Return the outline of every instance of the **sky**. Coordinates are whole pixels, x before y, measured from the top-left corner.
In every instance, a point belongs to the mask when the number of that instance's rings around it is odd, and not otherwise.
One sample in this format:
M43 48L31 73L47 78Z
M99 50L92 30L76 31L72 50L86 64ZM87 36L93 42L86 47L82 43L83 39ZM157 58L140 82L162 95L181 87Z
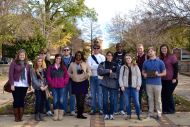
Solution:
M138 4L139 5L142 0L86 0L85 3L89 8L94 8L98 14L98 22L101 26L101 29L103 33L103 37L102 38L104 43L103 44L103 48L107 48L108 47L110 42L105 38L107 38L107 34L105 28L106 24L108 24L111 20L111 18L115 16L117 14L125 14L129 13L130 10L135 10Z

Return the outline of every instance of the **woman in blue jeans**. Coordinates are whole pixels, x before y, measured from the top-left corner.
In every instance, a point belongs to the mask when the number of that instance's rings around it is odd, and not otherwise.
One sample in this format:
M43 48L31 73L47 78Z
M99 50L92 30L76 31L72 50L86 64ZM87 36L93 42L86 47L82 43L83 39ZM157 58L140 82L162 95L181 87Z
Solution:
M130 102L132 96L133 100L133 101L135 104L136 113L138 120L141 120L140 115L140 111L139 96L139 92L142 80L141 79L141 73L137 64L133 62L132 57L130 54L126 54L124 58L124 60L125 64L121 67L120 72L119 78L119 82L121 89L124 93L126 101L127 116L125 116L125 119L130 119L131 117L131 104Z
M118 73L117 73L119 69L117 65L117 64L112 61L113 59L113 53L109 51L106 54L106 61L101 63L100 64L98 67L98 75L103 76L103 78L100 83L101 87L102 85L103 101L103 108L104 118L105 120L109 119L113 120L114 118L113 114L114 110L114 96L116 91L117 93L118 87ZM110 102L110 109L108 103L109 101ZM108 98L109 98L109 100L108 102Z
M53 103L54 115L53 120L58 121L56 120L61 120L63 119L63 115L64 103L62 103L66 100L64 100L65 90L66 85L68 84L69 78L66 67L64 66L62 62L62 58L61 54L56 54L55 57L54 63L48 67L47 76L48 84L50 87L52 91L53 99Z

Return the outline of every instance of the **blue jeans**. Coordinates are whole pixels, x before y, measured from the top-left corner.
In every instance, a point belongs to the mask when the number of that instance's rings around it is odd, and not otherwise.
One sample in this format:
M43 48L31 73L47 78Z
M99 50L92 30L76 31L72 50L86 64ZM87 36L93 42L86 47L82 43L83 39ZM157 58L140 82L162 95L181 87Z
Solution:
M98 79L98 76L91 76L90 79L90 87L92 99L91 110L93 110L93 112L96 112L96 100L98 100L98 106L99 110L102 110L102 102L103 104L102 99L102 87L100 85L100 79Z
M71 81L69 81L69 82L65 88L64 103L64 111L67 112L68 110L67 111L68 105L68 99L69 101L70 109L70 113L71 112L75 110L75 96L76 95L72 94L72 91L71 84L72 86ZM68 97L69 94L69 98Z
M114 112L116 112L124 110L124 104L125 106L124 102L125 98L124 100L124 95L122 91L119 91L117 90L114 95ZM119 111L118 108L118 97L119 99ZM119 96L120 94L120 98Z
M117 90L109 88L102 86L103 100L103 111L105 115L113 115L114 109L114 97L115 93ZM109 98L110 103L110 107L109 109L108 99Z
M125 96L126 103L127 115L131 115L131 96L133 99L134 104L135 102L135 106L136 114L139 115L140 115L140 111L139 96L139 91L137 90L135 89L137 88L127 87L124 92Z
M64 110L64 102L63 104L64 100L64 97L66 89L64 88L52 88L53 102L53 109L56 110L54 109L59 109Z

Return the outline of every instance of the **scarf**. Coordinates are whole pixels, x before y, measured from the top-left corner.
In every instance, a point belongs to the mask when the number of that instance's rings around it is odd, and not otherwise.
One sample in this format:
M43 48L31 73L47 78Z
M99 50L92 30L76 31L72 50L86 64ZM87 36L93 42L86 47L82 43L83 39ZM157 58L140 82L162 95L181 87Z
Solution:
M25 64L23 60L20 60L19 63L21 66L21 81L25 80L26 79L25 74Z

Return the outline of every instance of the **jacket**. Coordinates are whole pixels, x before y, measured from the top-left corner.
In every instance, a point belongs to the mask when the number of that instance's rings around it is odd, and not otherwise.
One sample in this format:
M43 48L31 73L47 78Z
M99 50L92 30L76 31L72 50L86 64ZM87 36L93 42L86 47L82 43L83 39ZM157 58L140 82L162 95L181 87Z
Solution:
M68 75L66 67L64 65L61 67L60 67L57 69L56 69L54 64L52 65L51 65L48 67L47 76L48 85L52 88L64 88L68 83L69 79L69 75ZM58 69L62 69L60 70L63 71L63 76L61 77L56 77L54 74L53 76L53 72L57 72L58 70Z
M87 63L86 62L82 62L80 65L83 71L83 73L79 74L77 72L77 64L74 62L72 62L69 67L68 72L71 79L76 82L81 82L87 79L88 79L91 74L91 71Z
M12 85L14 85L14 81L18 81L17 82L20 80L22 69L21 65L17 63L14 61L10 64L9 71L9 83ZM24 65L26 66L27 75L28 85L31 85L31 80L30 71L31 69L29 68L31 68L29 64Z
M135 66L131 66L132 78L132 82L131 86L134 88L138 87L136 86L141 86L142 79L141 78L141 73L139 68L138 65L133 65ZM129 70L127 66L125 65L123 65L120 70L119 79L119 83L120 87L127 87L129 86L128 81Z

